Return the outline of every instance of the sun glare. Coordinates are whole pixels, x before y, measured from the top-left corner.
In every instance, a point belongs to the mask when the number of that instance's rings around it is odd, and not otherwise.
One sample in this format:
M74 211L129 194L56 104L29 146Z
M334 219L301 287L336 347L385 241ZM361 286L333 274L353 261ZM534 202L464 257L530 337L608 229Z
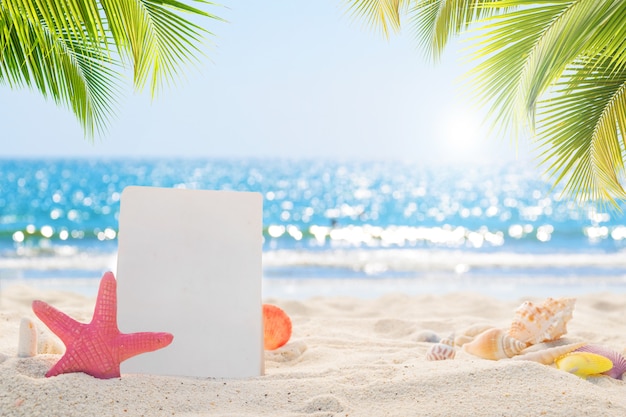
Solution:
M463 111L457 111L452 114L447 114L445 120L442 124L442 138L445 143L446 148L452 151L466 150L474 148L479 140L480 126L480 119L470 111L467 110Z

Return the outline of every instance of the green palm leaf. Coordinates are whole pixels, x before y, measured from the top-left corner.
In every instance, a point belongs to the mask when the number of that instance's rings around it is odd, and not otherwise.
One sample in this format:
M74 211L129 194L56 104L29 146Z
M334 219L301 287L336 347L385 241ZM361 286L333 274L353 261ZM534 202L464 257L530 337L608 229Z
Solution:
M184 16L190 16L221 20L217 17L189 4L173 0L0 0L0 81L12 87L29 87L38 89L44 96L70 108L83 126L86 135L91 137L96 132L104 132L121 92L124 64L132 65L134 86L142 90L148 83L153 96L166 84L172 83L184 65L197 62L203 41L210 33ZM199 5L213 5L205 0L188 0Z
M540 103L540 120L538 138L544 150L542 155L557 182L567 177L566 191L575 195L581 200L612 201L616 198L624 199L626 195L623 187L624 177L624 158L626 151L624 140L626 130L626 69L616 73L609 60L598 57L572 66L568 74L562 78L555 87L555 97Z
M12 87L35 87L46 97L52 98L56 103L69 107L83 124L87 135L94 135L94 129L102 129L111 115L117 89L116 84L116 74L102 63L111 63L107 56L89 43L80 42L67 37L63 38L49 31L47 26L36 25L25 16L12 14L0 7L0 49L2 53L0 61L0 79Z
M626 3L622 0L567 0L557 1L525 0L414 0L409 16L421 45L435 60L451 37L469 29L477 34L469 40L470 56L476 64L468 76L479 103L488 108L493 125L516 137L523 131L534 135L544 152L540 155L556 183L566 181L565 190L582 200L612 201L626 198L624 189L626 149L624 142L626 123ZM360 5L361 15L371 14L377 9L363 6L368 0L353 0L352 5Z
M502 13L504 9L487 6L495 0L416 0L409 13L410 19L413 23L413 29L420 45L432 59L437 60L440 56L451 37L457 36L465 30L474 22L481 19Z
M390 31L397 32L400 30L400 17L403 12L406 12L408 6L412 0L357 0L351 1L347 0L347 6L352 16L364 19L369 25L382 32L385 37L389 37Z

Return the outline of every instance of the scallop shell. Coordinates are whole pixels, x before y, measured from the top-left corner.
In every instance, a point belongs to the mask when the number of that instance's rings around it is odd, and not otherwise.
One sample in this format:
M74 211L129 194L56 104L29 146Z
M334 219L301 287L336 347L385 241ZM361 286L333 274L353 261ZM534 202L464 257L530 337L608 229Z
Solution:
M583 352L588 352L600 355L609 359L613 363L613 367L609 370L602 373L616 379L623 380L623 375L626 371L626 358L621 354L611 349L596 345L586 345L576 350Z
M567 332L566 326L568 322L572 317L575 302L575 298L562 298L558 299L548 298L541 305L537 305L530 301L526 301L519 307L515 310L515 316L509 331L509 335L516 339L528 344L534 344L557 339Z
M456 352L455 348L449 344L443 343L437 343L432 345L426 354L426 360L432 361L437 360L443 360L454 359Z
M504 330L496 328L492 328L485 331L477 336L470 342L463 345L463 349L467 352L481 358L495 360L509 358L519 354L527 345L512 337Z
M528 351L524 351L519 355L511 358L515 360L524 360L537 362L546 365L551 365L559 358L582 347L586 344L584 341L579 343L575 343L551 347L545 349Z
M568 372L583 378L593 375L598 375L608 371L614 366L611 360L603 356L594 353L586 352L571 352L559 358L555 362L557 368Z

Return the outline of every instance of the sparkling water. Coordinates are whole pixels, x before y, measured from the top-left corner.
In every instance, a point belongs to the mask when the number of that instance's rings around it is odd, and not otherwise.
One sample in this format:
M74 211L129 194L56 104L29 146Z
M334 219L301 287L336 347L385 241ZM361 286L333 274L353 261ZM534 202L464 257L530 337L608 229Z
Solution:
M492 281L503 279L515 280L564 279L572 281L589 279L621 286L626 280L626 229L623 213L590 205L582 206L560 194L560 189L545 181L537 168L520 163L508 165L428 167L394 161L346 161L245 159L212 160L162 159L141 160L133 159L88 160L82 159L27 159L0 161L0 278L99 278L103 271L115 268L116 244L120 197L125 186L136 185L215 190L253 191L263 194L264 276L267 280L321 278L383 282L390 279L419 282L448 280L457 284L468 278Z

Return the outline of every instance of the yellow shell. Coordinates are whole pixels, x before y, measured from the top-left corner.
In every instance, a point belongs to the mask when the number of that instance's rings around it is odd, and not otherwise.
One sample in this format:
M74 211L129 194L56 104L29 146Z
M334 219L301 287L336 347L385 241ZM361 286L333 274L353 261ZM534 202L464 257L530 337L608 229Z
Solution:
M477 336L470 342L463 345L463 349L467 352L481 358L495 360L509 358L519 354L527 345L512 337L504 330L496 328L492 328L485 331Z
M558 299L548 298L541 305L537 305L530 301L524 302L521 306L516 309L514 318L509 331L509 335L516 339L528 344L534 344L557 339L567 332L566 326L568 322L572 317L575 302L575 298L562 298Z
M571 352L559 358L555 361L557 368L576 375L580 377L585 378L591 375L596 375L610 370L614 366L611 360L603 356L588 352Z

